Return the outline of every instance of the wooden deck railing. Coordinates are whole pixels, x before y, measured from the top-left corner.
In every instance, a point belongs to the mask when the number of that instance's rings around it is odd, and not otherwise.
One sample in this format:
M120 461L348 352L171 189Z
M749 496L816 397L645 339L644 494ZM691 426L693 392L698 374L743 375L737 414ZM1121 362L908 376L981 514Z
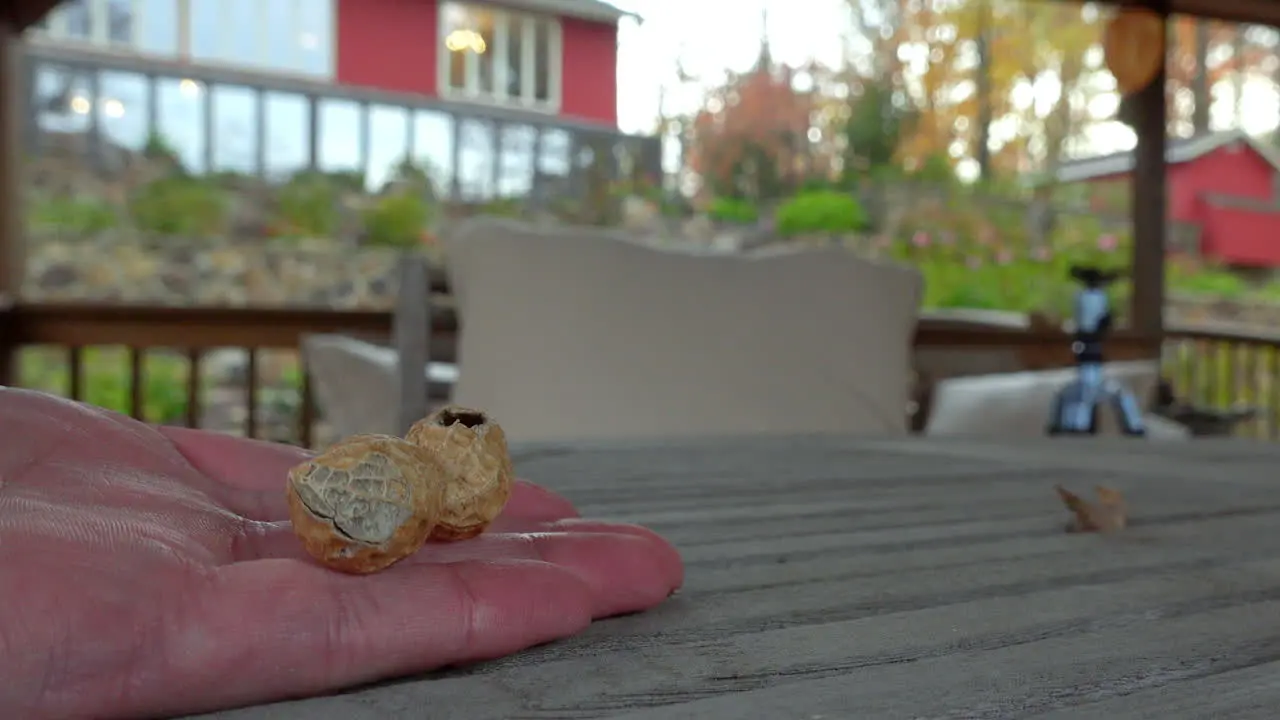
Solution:
M116 346L124 357L124 407L116 408L136 418L199 426L206 399L201 366L207 354L214 349L239 348L248 354L240 388L244 418L241 432L248 437L259 437L259 358L268 351L296 352L305 336L312 333L342 333L372 338L388 338L392 331L393 317L391 312L348 310L247 308L194 308L0 303L0 354L0 384L21 384L20 367L6 362L11 350L43 346L61 349L65 396L80 400L91 398L85 363L88 348ZM1258 415L1238 428L1239 435L1280 438L1280 335L1270 337L1192 328L1174 328L1163 341L1120 334L1110 344L1113 359L1162 356L1163 371L1178 396L1205 410L1227 410L1242 405L1256 407ZM1066 367L1071 361L1068 338L1060 332L977 329L950 320L922 319L916 337L916 347L1004 348L1015 351L1026 368ZM147 417L148 359L161 355L186 364L181 417ZM311 446L317 419L305 367L299 367L293 430L285 440ZM431 347L434 361L453 361L458 325L448 306L433 302ZM446 292L441 278L432 283L434 293Z

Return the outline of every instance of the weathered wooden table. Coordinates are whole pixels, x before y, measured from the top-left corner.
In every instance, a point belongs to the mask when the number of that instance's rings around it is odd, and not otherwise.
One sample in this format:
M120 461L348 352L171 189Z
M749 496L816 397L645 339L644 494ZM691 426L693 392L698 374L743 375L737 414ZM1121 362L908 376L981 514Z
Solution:
M318 699L224 713L225 719L296 718L309 720L578 718L695 719L805 718L1120 720L1135 718L1275 718L1280 709L1280 447L1219 441L1165 444L1136 441L975 441L798 439L645 446L529 448L516 453L520 474L565 493L588 516L633 520L662 532L680 547L687 564L686 589L652 612L597 623L575 638L470 668ZM1065 514L1051 488L1057 482L1084 491L1096 481L1117 487L1130 499L1132 529L1110 537L1064 534Z

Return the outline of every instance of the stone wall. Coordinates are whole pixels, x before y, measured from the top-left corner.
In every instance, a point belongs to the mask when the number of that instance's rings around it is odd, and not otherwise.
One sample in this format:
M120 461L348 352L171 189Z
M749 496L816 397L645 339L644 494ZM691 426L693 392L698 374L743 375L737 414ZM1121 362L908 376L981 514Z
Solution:
M28 246L26 279L23 288L23 298L32 301L92 301L166 305L273 306L386 309L393 306L397 291L397 270L402 251L382 248L354 248L323 241L304 242L283 240L244 242L222 239L199 241L106 234L95 238L34 237Z

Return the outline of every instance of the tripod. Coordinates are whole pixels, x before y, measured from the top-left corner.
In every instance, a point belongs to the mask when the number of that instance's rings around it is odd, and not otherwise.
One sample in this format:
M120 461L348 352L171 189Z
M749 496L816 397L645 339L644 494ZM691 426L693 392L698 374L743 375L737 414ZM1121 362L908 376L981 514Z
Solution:
M1117 278L1118 274L1091 267L1072 267L1071 276L1083 285L1075 299L1075 331L1072 348L1077 365L1077 377L1057 393L1053 404L1047 432L1051 435L1097 435L1102 407L1109 404L1119 421L1124 434L1130 436L1145 436L1146 432L1141 409L1131 392L1124 386L1104 376L1102 343L1111 326L1112 318L1105 288Z

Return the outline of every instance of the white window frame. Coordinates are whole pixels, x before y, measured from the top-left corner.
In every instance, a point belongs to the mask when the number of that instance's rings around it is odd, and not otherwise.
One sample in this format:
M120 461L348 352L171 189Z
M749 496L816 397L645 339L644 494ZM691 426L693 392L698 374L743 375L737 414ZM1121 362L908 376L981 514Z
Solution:
M108 14L109 0L88 0L91 35L88 39L67 35L67 16L57 8L49 13L47 27L30 32L30 37L37 42L61 45L77 45L130 55L152 56L188 62L200 66L223 67L275 75L288 75L329 81L336 79L338 40L338 0L328 0L330 19L330 36L319 41L328 44L328 62L323 74L308 73L282 68L275 68L258 63L236 63L210 58L192 57L190 25L192 21L191 0L174 0L177 20L176 53L158 53L141 49L139 33L145 22L145 0L129 0L133 19L131 26L132 37L126 42L109 42L107 23L102 21ZM260 58L267 58L271 32L278 32L278 28L267 28L265 6L261 6L263 21L253 30L257 32ZM225 43L229 32L235 32L236 28L229 28L229 11L221 14L219 42ZM309 0L294 0L293 14L296 21L300 13L297 3Z
M438 5L438 61L437 94L443 98L553 113L559 113L562 104L563 58L564 43L561 18L554 15L514 11L490 5L457 0L439 0ZM467 88L454 88L450 81L453 55L444 43L450 29L445 19L451 8L489 12L494 17L493 80L494 93L484 93L479 90L479 63L475 54L468 54L465 72ZM521 66L536 67L536 22L545 23L548 29L548 99L536 100L536 78L533 72L522 73L521 97L512 97L505 91L508 86L508 34L512 19L520 19L523 30Z

